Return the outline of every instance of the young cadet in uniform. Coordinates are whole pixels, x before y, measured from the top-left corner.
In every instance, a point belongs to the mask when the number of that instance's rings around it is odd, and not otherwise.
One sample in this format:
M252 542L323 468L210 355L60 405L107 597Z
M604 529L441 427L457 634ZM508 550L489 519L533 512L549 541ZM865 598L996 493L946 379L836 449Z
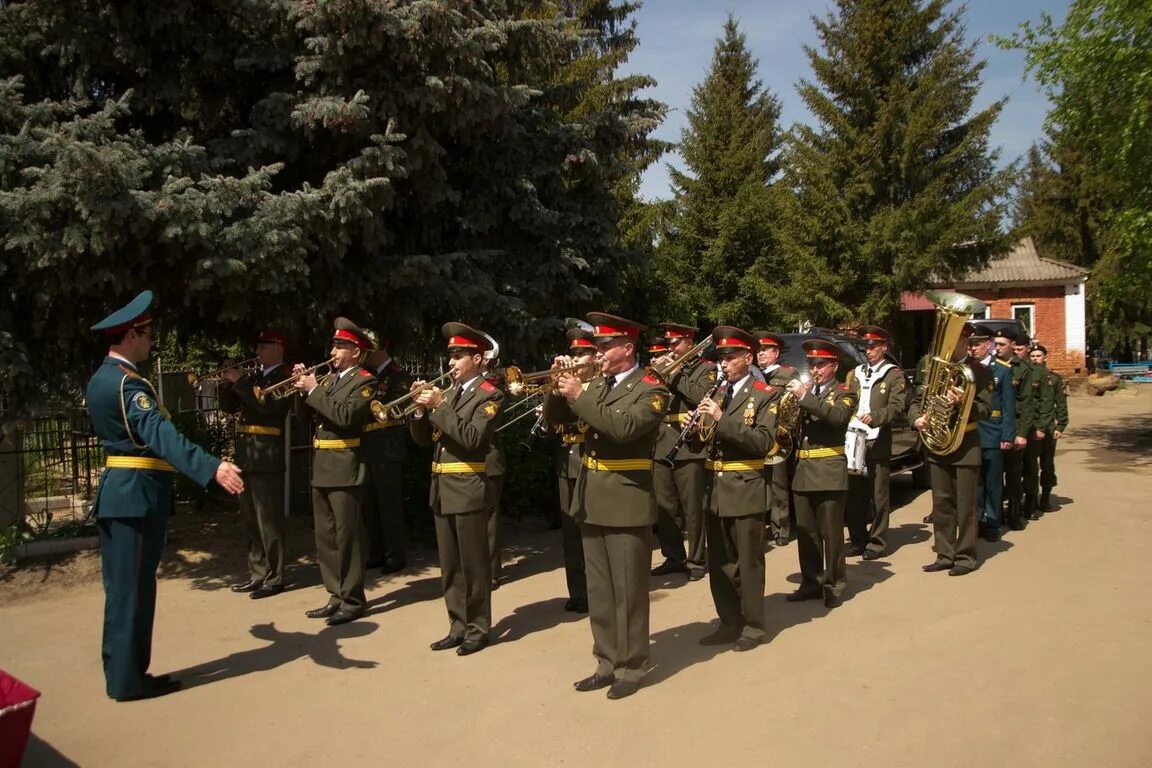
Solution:
M391 419L381 422L374 418L364 425L360 448L361 460L366 464L367 478L363 508L367 541L367 568L381 568L381 574L386 575L403 570L406 566L407 535L403 504L402 467L407 454L407 429L404 419ZM392 402L408 392L413 378L391 357L387 344L383 343L370 332L366 332L372 345L365 357L364 367L376 377L376 399L382 402Z
M305 612L309 618L325 618L328 625L344 624L363 616L366 604L362 498L368 472L360 456L361 433L372 418L370 404L376 393L376 378L360 366L359 361L371 343L363 330L345 317L335 319L331 351L332 373L321 383L314 374L303 374L304 366L298 363L294 369L298 376L294 387L306 395L305 403L316 413L317 424L313 446L312 501L318 562L324 586L330 596L324 606Z
M979 422L981 454L978 509L978 535L991 543L1000 540L1001 515L1003 503L1004 477L1004 458L1007 452L1013 451L1016 429L1015 417L1016 397L1012 381L1012 368L1010 363L990 353L991 339L987 328L977 325L973 334L968 337L969 357L987 367L993 375L994 383L989 417Z
M967 358L967 338L962 334L950 359L968 366L974 378L975 396L969 411L963 440L955 451L943 455L927 452L931 481L935 561L922 567L925 572L948 571L950 576L961 576L972 572L978 565L976 550L977 526L977 495L981 458L978 423L989 416L995 383L991 372L982 364ZM926 428L924 388L918 386L909 414L914 428L921 431ZM952 404L959 403L964 392L954 386L947 395ZM973 328L969 323L965 328L970 333Z
M577 479L581 470L585 435L575 423L554 425L559 438L556 445L554 465L557 474L560 506L562 517L562 541L566 579L569 597L564 606L565 611L584 613L588 612L588 600L583 549L579 524L573 516L571 505ZM568 344L568 356L557 361L561 367L593 362L596 354L596 346L591 332L578 328L572 328L565 333Z
M172 426L151 384L138 373L137 365L147 359L152 348L151 291L146 291L90 328L104 333L109 343L107 355L88 383L86 397L93 428L106 450L106 468L100 480L93 511L99 532L105 598L102 651L107 696L121 702L162 696L180 689L180 682L167 677L149 675L156 596L156 573L161 557L167 523L171 511L174 473L179 472L205 488L213 479L232 495L244 490L240 469L192 444Z
M1055 391L1056 382L1045 366L1036 364L1031 355L1031 344L1026 352L1030 364L1029 395L1032 407L1032 419L1028 436L1028 445L1023 458L1024 515L1033 521L1037 520L1044 514L1038 503L1040 488L1040 462L1045 442L1054 421Z
M999 330L993 336L997 358L1006 360L1010 368L1012 385L1015 395L1015 431L1012 448L1004 454L1004 493L1007 497L1007 508L1005 521L1010 529L1016 531L1023 530L1025 526L1022 510L1023 489L1022 482L1024 453L1027 447L1031 421L1031 404L1028 383L1031 368L1026 356L1022 357L1014 351L1018 346L1017 336L1006 330Z
M1039 454L1041 495L1037 507L1038 511L1044 512L1053 510L1051 502L1051 490L1057 483L1054 461L1056 443L1068 426L1067 385L1059 374L1047 369L1046 362L1048 351L1042 344L1036 344L1030 349L1029 358L1034 368L1038 369L1046 380L1045 386L1052 393L1053 403L1051 418L1036 425L1038 432L1044 433Z
M848 387L835 381L839 362L839 349L833 342L812 338L803 344L813 378L806 384L796 380L788 383L787 391L797 398L801 410L801 437L795 453L798 463L792 487L798 529L799 558L802 580L801 586L785 598L792 602L823 598L826 606L832 608L840 605L846 582L844 543L844 519L845 499L848 483L845 444L846 428L857 408L857 395Z
M785 546L790 542L791 530L789 517L791 485L790 478L795 466L792 456L774 456L769 459L768 470L770 476L769 489L769 517L772 535L776 546ZM774 399L781 397L788 382L799 379L799 372L791 366L780 364L779 359L783 341L776 335L766 331L754 331L758 343L757 364L763 373L766 381L776 392Z
M607 314L588 313L601 360L600 374L585 386L578 376L560 373L556 391L545 396L544 411L550 424L578 423L585 436L583 466L572 499L572 514L580 525L585 556L589 614L597 666L594 674L573 684L577 691L591 691L610 686L607 697L617 699L636 693L649 664L649 573L656 505L653 489L653 452L670 397L668 388L637 365L637 348L643 325Z
M703 579L706 564L704 515L705 477L704 461L705 449L702 441L694 438L683 444L676 454L673 468L657 461L654 472L654 483L658 510L657 533L664 562L651 571L654 576L685 572L689 581ZM682 425L696 405L716 381L716 370L713 364L698 358L685 364L668 377L667 386L672 395L669 411L660 430L655 455L659 460L667 455L679 437ZM691 350L697 328L671 323L660 323L670 354L652 359L653 368L660 369ZM678 512L682 515L683 528L677 523ZM686 551L684 542L686 533L688 544Z
M750 375L756 343L754 336L736 327L720 326L712 331L727 385L718 399L704 398L696 409L701 418L711 419L713 436L708 445L708 489L707 546L710 588L721 626L699 642L704 645L733 644L733 651L749 651L761 643L765 636L764 597L765 570L764 547L767 488L764 458L774 448L775 417L770 408L777 391Z
M462 323L450 322L441 326L450 357L452 386L443 391L420 379L411 386L419 407L410 423L411 434L418 445L433 446L429 503L434 518L445 603L450 624L448 634L430 645L433 652L455 648L458 655L465 656L487 647L491 625L491 555L488 539L489 500L486 475L486 461L505 398L500 389L483 377L483 353L491 347L488 336Z
M891 508L890 497L890 462L892 451L892 422L905 414L905 384L903 370L886 359L890 344L890 334L879 326L864 325L857 329L865 345L866 362L849 371L846 383L858 398L857 410L849 430L851 440L854 436L852 428L854 424L864 442L864 460L856 472L849 466L849 487L846 515L851 542L847 555L872 560L884 555Z
M246 488L240 495L240 513L248 536L248 561L250 576L247 582L231 586L232 592L247 593L253 600L278 595L284 588L286 525L284 492L286 467L284 426L293 402L287 398L268 398L259 403L254 390L289 378L284 363L285 337L273 331L265 330L258 335L256 342L257 369L246 373L234 368L224 371L219 391L219 405L225 413L240 413L235 431L234 450L236 462L245 473Z

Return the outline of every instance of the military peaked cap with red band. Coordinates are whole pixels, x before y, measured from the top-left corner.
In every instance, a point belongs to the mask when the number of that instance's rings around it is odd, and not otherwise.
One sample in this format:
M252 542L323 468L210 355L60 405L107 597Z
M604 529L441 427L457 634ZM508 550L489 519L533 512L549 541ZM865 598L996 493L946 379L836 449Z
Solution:
M776 335L767 331L754 331L753 335L756 339L760 347L764 347L773 346L779 348L784 347L782 340Z
M491 348L491 342L488 336L480 331L458 322L448 322L443 325L441 331L449 349L459 348L480 354Z
M614 338L626 338L635 342L648 326L613 315L596 312L586 314L586 319L594 326L593 335L596 342L607 341Z
M733 349L750 352L755 350L757 343L753 335L742 329L730 326L718 326L713 329L712 335L718 351L722 351L726 349Z
M802 344L808 359L820 359L838 361L841 352L835 343L821 339L810 339Z
M361 350L372 349L372 344L365 331L346 317L337 317L334 323L334 333L332 339L335 342L347 342L355 345Z
M968 335L968 342L973 343L986 341L991 338L991 330L986 326L978 324L971 324L973 329L971 334Z
M565 337L568 341L568 349L588 349L595 350L595 345L592 332L579 328L570 328L565 332Z
M276 331L265 329L259 332L256 339L256 343L272 343L287 346L287 338L282 334Z
M669 352L669 348L664 338L650 339L647 344L647 351L651 354L663 354Z
M683 339L692 340L698 331L695 327L673 323L661 323L656 326L663 330L663 338L670 341Z
M856 329L861 338L869 345L876 344L886 343L890 342L891 337L889 332L879 326L869 325L861 325Z
M102 320L89 328L94 331L101 331L110 336L118 335L130 329L143 327L151 324L151 316L149 309L153 299L153 293L149 290L145 290L124 306L110 314Z

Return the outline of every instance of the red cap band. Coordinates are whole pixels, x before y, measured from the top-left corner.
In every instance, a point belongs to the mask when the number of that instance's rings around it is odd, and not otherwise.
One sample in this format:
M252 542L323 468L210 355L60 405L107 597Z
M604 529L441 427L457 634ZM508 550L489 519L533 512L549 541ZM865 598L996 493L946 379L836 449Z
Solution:
M636 329L632 328L623 329L606 325L596 325L594 328L594 336L601 337L621 337L636 338Z
M664 334L664 338L670 340L686 339L690 340L694 338L694 334L692 332L673 329L667 329Z
M751 351L751 347L742 340L738 338L730 337L719 338L716 345L718 349L731 348L737 348Z
M345 341L355 344L358 348L363 349L367 347L366 340L347 330L341 329L337 329L334 334L333 339L337 341Z
M579 338L571 341L569 345L569 349L582 348L595 349L596 345L588 339Z
M146 312L134 319L114 327L104 329L105 335L118 335L125 332L130 329L143 327L151 323L152 320L150 312Z
M450 347L461 347L479 349L480 345L475 341L467 337L461 336L453 336L449 338L447 346Z
M820 348L816 348L807 352L806 355L809 358L834 359L838 359L838 353L832 350Z

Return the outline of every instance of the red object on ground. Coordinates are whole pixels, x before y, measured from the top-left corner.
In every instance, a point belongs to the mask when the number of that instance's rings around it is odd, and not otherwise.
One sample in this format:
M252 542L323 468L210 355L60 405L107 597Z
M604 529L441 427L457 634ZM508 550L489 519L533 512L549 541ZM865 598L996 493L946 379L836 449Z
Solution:
M37 700L41 693L0 669L0 768L16 768L20 766L30 733Z

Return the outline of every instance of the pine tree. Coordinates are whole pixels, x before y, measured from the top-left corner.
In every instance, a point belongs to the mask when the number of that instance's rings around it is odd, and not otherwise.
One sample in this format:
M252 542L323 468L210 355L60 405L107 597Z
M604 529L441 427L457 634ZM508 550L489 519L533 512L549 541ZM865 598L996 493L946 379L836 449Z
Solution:
M946 0L837 0L836 9L823 19L814 19L821 45L806 48L816 82L802 81L798 90L818 125L795 127L786 151L787 188L796 192L786 203L785 223L792 276L805 294L807 320L827 325L851 321L886 322L899 310L901 292L923 288L933 279L954 277L1004 251L1008 243L1000 227L1009 175L993 170L997 155L988 149L989 131L1004 103L972 112L984 63L975 61L973 47L964 42L960 13L945 13Z

